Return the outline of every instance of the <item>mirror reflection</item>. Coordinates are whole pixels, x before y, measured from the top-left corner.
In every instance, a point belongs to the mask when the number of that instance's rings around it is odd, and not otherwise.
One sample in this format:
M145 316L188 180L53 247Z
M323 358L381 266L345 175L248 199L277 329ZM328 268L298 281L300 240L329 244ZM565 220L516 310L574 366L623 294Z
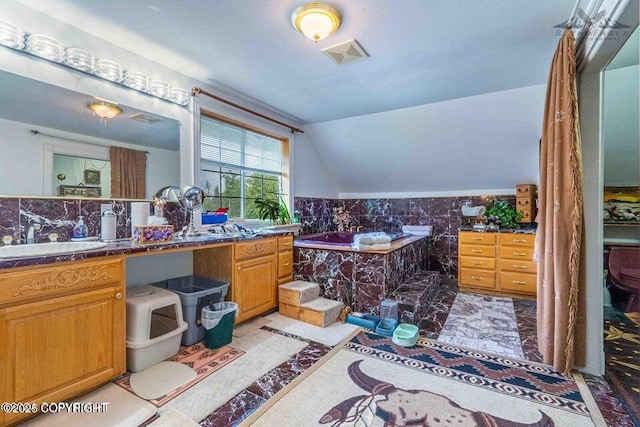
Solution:
M6 72L0 72L0 153L0 195L17 196L50 196L108 198L152 198L158 188L179 184L179 121L118 104L116 100L105 100ZM143 156L137 158L135 163L126 163L129 152ZM118 157L118 165L113 165L114 151ZM124 172L115 172L119 168Z

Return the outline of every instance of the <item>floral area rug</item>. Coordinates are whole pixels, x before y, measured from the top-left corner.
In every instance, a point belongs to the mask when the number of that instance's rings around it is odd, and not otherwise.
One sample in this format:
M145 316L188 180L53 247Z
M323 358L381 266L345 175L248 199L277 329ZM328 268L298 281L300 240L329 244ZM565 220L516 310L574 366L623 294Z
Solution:
M413 348L398 347L388 338L365 332L361 332L321 366L284 395L262 414L247 421L257 426L308 426L315 425L346 426L431 426L437 425L514 427L522 426L594 426L591 415L575 381L542 365L464 349L423 339Z
M626 319L622 316L613 316L605 321L604 330L605 366L605 378L616 396L637 425L640 426L640 383L638 379L640 375L640 327L633 322Z
M158 408L165 404L219 369L235 360L246 352L241 350L226 346L213 350L209 349L201 342L191 346L181 347L180 352L175 356L167 360L182 363L196 371L197 376L193 380L157 399L147 400ZM133 393L130 383L131 372L128 371L124 376L114 381L118 385L130 392Z

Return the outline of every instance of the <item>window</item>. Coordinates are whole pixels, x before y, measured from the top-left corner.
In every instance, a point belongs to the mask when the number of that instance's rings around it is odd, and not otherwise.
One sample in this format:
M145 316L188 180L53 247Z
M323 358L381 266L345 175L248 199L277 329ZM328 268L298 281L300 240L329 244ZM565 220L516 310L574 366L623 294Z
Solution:
M285 167L288 154L288 139L268 134L210 113L202 112L201 119L201 186L206 194L204 210L215 210L221 207L229 207L228 216L250 219L258 219L258 211L254 203L259 198L278 200L286 200L288 183Z

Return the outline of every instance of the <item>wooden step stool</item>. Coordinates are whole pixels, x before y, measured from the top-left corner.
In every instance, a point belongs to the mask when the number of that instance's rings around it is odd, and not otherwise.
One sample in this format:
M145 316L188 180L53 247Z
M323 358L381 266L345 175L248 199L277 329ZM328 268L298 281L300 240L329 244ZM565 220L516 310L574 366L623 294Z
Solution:
M335 322L340 314L343 305L340 302L320 297L320 289L318 284L304 281L294 281L279 286L279 311L281 315L305 322L316 326L325 327Z

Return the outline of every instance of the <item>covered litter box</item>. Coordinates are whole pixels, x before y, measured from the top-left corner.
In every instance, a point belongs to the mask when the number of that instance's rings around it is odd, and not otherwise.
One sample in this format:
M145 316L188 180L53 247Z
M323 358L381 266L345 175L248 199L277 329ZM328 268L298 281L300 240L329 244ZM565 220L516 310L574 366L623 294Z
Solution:
M183 319L182 309L179 296L173 292L146 285L131 288L127 290L126 310L127 322L126 329L127 369L133 372L138 372L169 358L178 353L182 334L187 328L187 323Z

